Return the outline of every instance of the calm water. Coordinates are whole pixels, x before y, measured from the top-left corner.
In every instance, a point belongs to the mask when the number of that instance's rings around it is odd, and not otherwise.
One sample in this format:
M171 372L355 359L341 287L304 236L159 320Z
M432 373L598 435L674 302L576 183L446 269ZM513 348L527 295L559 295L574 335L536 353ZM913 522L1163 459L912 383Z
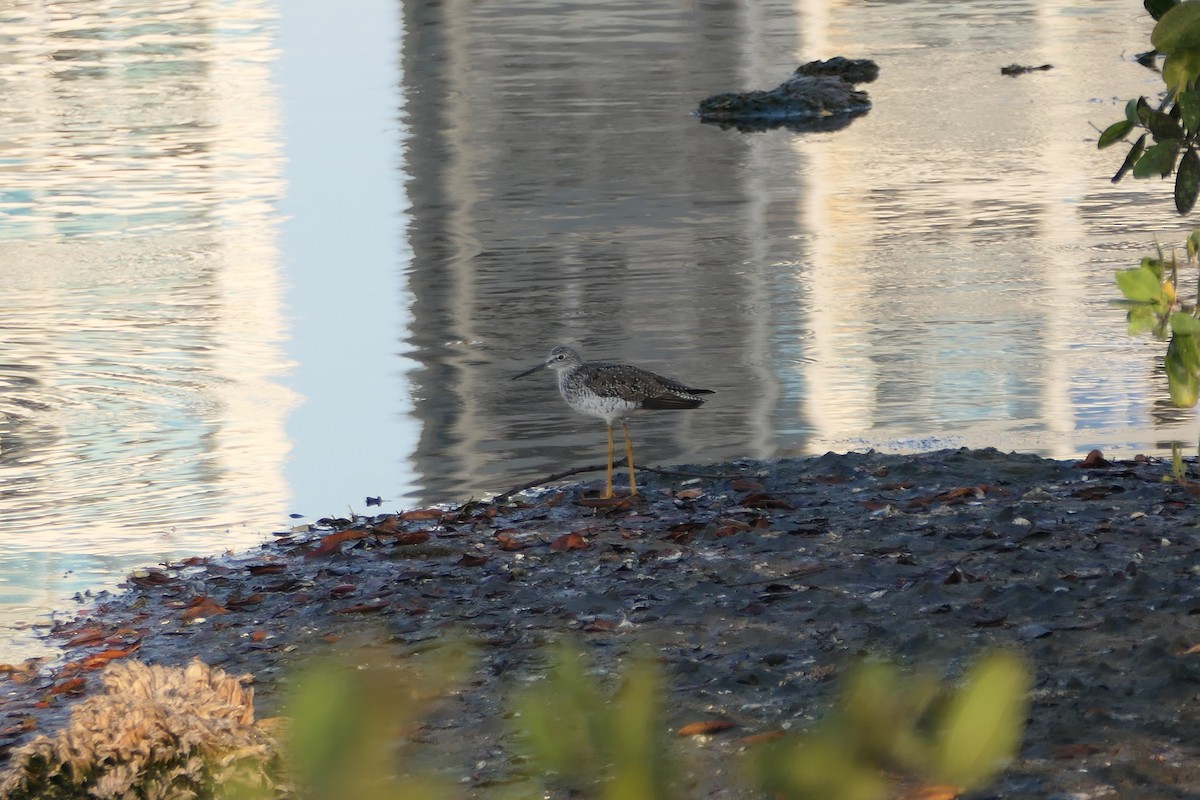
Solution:
M603 457L603 426L566 410L547 375L508 382L558 342L573 342L595 357L629 359L719 392L702 411L638 417L632 426L644 461L697 462L877 447L904 450L984 444L1068 458L1097 446L1113 453L1153 452L1198 439L1194 414L1165 408L1159 344L1127 338L1111 277L1162 242L1181 242L1191 227L1173 213L1168 183L1108 183L1122 154L1094 150L1095 130L1120 117L1123 101L1160 84L1131 58L1148 45L1149 17L1124 0L1060 2L850 2L356 3L352 15L321 2L99 3L78 0L5 11L0 64L0 268L5 276L0 421L0 628L26 628L76 590L112 584L136 564L248 546L297 520L364 509L364 496L383 495L386 509L478 495ZM688 114L700 98L722 90L774 87L798 62L838 55L875 58L883 73L869 88L876 108L839 133L738 133L700 124ZM26 632L0 636L0 663L37 650ZM1052 71L1006 79L1000 66L1054 63Z

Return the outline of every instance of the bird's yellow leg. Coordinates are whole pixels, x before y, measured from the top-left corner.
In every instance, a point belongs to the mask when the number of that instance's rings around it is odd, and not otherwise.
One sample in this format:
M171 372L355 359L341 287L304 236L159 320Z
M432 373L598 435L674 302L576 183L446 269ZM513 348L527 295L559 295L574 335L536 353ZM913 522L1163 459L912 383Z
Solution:
M625 438L625 443L629 476L630 496L637 496L638 492L635 479L635 473L632 442L626 422L622 419L622 425Z
M606 488L602 498L613 498L613 472L614 450L614 437L611 422L608 425L608 454L606 476Z

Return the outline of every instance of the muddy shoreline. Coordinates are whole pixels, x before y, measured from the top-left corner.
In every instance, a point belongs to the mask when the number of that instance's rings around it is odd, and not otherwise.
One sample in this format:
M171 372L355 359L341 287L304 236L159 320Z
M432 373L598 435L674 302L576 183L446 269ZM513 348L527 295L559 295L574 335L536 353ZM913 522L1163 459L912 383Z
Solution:
M1190 488L1170 480L1170 465L1153 460L1067 462L965 448L915 455L859 453L767 462L748 461L679 469L718 477L649 476L641 502L612 506L580 506L581 487L575 483L503 504L476 503L448 511L425 509L376 517L342 534L344 523L282 536L250 552L136 572L123 592L98 595L90 608L52 632L71 663L52 672L14 670L1 678L0 759L35 732L53 732L75 703L98 685L98 667L109 659L135 657L152 663L183 664L195 656L228 672L254 674L259 716L278 713L280 678L302 659L339 649L384 645L398 657L415 657L449 637L466 637L477 645L478 662L464 690L450 697L420 736L468 797L484 797L513 780L515 767L502 717L504 697L541 663L544 645L570 633L580 638L603 671L618 673L632 649L653 647L670 676L669 725L719 716L737 727L685 744L705 766L690 779L693 797L754 798L729 779L748 735L811 724L834 697L837 677L860 655L878 654L956 674L986 645L1008 646L1026 655L1035 669L1031 716L1020 757L983 798L1200 797L1200 651L1200 506Z

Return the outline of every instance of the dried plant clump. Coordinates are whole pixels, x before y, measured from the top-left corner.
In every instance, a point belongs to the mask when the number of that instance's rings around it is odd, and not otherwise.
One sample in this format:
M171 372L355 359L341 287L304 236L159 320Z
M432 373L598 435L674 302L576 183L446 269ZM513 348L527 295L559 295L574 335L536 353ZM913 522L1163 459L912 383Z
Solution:
M102 675L105 693L85 699L73 711L67 726L52 738L42 735L13 753L10 766L0 774L0 796L14 800L58 798L136 798L148 800L188 800L213 797L217 786L238 784L261 796L270 796L278 790L279 760L275 737L254 722L253 695L249 675L232 677L195 659L186 668L154 666L135 661L112 663Z

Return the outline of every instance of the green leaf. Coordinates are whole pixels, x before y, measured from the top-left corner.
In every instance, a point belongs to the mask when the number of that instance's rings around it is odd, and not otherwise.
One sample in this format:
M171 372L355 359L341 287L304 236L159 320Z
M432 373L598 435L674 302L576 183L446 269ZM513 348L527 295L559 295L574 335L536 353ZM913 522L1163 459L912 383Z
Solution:
M1170 323L1173 333L1180 336L1195 336L1200 335L1200 319L1187 312L1178 311L1170 314Z
M1189 213L1194 206L1200 193L1200 158L1192 147L1188 147L1180 161L1175 182L1174 195L1177 212L1182 215Z
M1102 133L1098 142L1098 149L1103 149L1108 147L1123 139L1133 130L1134 124L1127 120L1126 118L1107 127Z
M1143 4L1148 13L1156 20L1160 19L1164 13L1177 4L1178 0L1144 0Z
M1176 120L1168 114L1151 109L1145 116L1145 124L1157 141L1161 141L1173 139L1182 139L1184 135L1183 129Z
M951 700L938 733L936 776L939 782L971 789L985 785L1016 753L1023 731L1028 704L1027 696L1030 686L1030 670L1023 660L1013 653L1001 651L986 656L969 670L964 685Z
M1164 177L1170 174L1174 167L1180 145L1179 140L1166 140L1158 143L1146 149L1133 167L1132 173L1135 178L1146 178L1156 176Z
M1129 335L1136 336L1153 332L1157 326L1158 318L1149 304L1140 304L1130 307L1127 317L1127 330Z
M1117 183L1127 174L1140 157L1144 151L1145 146L1146 134L1143 134L1134 144L1131 148L1124 161L1117 172L1111 179L1111 183Z
M1195 336L1186 336L1174 335L1168 345L1165 361L1169 393L1172 404L1177 407L1194 407L1200 398L1200 347Z
M1162 303L1163 295L1160 277L1153 270L1143 266L1138 268L1116 271L1115 276L1118 286L1127 299L1139 303Z
M1128 121L1135 125L1140 122L1138 111L1139 104L1144 99L1139 97L1128 101L1125 108L1125 116Z
M1165 12L1158 20L1151 35L1151 42L1156 49L1168 56L1180 51L1200 49L1200 2L1181 2Z
M1176 107L1180 110L1181 121L1188 134L1194 134L1200 131L1200 94L1192 90L1178 94L1176 101Z
M1200 51L1189 49L1167 55L1164 59L1162 70L1163 79L1169 90L1173 95L1195 85L1200 75Z
M1200 254L1200 229L1195 229L1189 236L1186 243L1189 261L1195 258L1198 252Z

